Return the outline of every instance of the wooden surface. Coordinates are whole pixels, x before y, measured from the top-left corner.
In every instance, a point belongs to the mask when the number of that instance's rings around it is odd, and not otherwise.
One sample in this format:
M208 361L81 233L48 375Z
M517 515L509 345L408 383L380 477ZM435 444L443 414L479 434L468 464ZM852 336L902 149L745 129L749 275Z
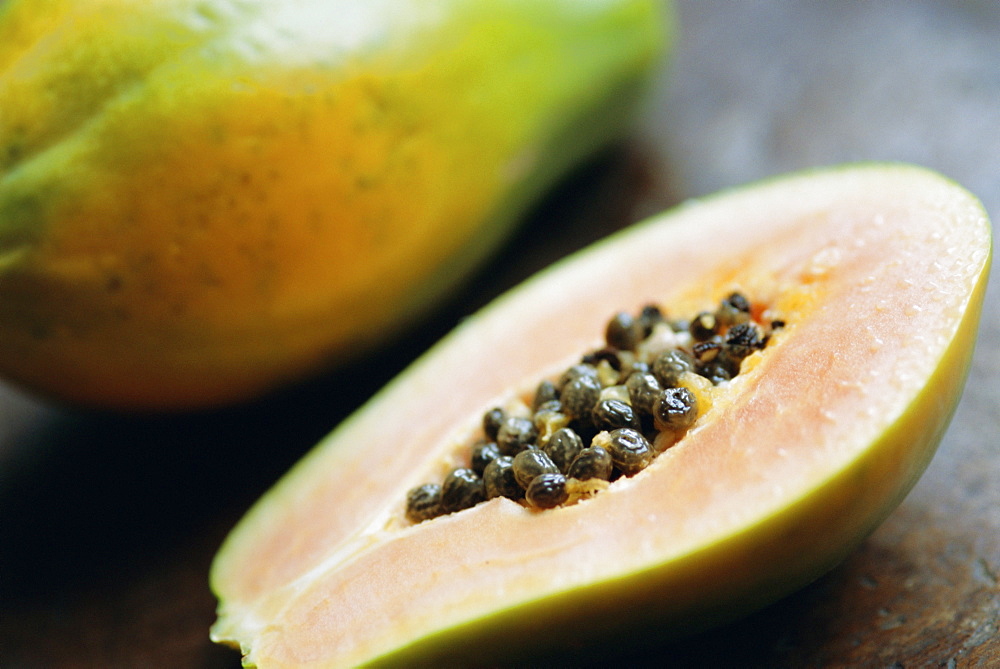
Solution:
M869 3L681 1L682 32L672 69L665 71L636 137L581 171L540 206L494 267L420 329L410 343L363 365L332 374L252 405L199 415L144 417L82 413L52 407L0 386L0 667L238 667L238 654L207 641L215 603L206 583L209 561L225 534L250 504L323 434L462 316L539 266L610 231L687 197L794 169L853 160L906 160L937 168L982 198L994 220L1000 219L1000 5L994 2L897 1ZM804 590L734 625L630 658L637 664L728 667L1000 667L1000 294L992 281L968 388L935 460L901 507L842 565Z

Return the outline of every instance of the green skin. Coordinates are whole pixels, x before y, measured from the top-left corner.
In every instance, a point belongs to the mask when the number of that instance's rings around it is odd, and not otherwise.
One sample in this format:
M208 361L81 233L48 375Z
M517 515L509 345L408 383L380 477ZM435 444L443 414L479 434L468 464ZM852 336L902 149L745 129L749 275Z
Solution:
M67 400L121 408L190 408L243 400L371 349L427 311L492 252L533 202L567 171L625 133L670 28L655 0L450 0L429 5L419 2L161 0L140 5L116 0L7 0L0 10L0 267L0 373L37 391Z

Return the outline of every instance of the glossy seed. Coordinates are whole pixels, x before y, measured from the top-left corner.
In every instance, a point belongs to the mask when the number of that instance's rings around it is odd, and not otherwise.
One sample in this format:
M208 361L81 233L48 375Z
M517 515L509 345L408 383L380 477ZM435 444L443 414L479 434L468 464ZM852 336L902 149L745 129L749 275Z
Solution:
M505 416L504 411L498 407L494 407L485 413L483 417L483 429L487 439L495 441L497 437L498 431Z
M592 409L592 419L597 429L610 431L621 428L630 428L638 430L641 424L631 405L617 399L602 399Z
M681 350L671 350L660 355L652 362L651 371L663 387L676 386L680 377L687 372L694 371L694 360Z
M441 486L433 483L427 483L410 490L407 495L406 518L412 522L417 523L436 517L444 513L441 504Z
M764 337L759 328L754 323L742 323L731 328L727 333L725 340L725 347L727 354L734 358L741 360L756 350L763 348Z
M606 439L595 439L598 445L608 451L615 466L626 476L634 475L649 465L655 454L650 443L642 434L635 430L627 428L623 428L607 433L601 433L607 435Z
M566 427L554 432L543 449L551 460L561 472L566 473L570 464L584 447L583 440L573 429Z
M513 456L536 442L538 434L532 419L515 416L508 416L503 420L497 434L496 441L501 454Z
M527 488L533 479L540 475L550 473L558 473L559 469L546 452L539 449L532 448L519 452L513 459L513 470L516 481L523 488Z
M581 450L571 463L567 470L567 477L583 480L595 479L610 480L613 468L613 461L608 451L600 446L591 446Z
M610 348L626 350L632 350L642 337L640 327L628 312L619 312L607 323L605 334L605 340Z
M451 471L445 478L441 486L441 508L448 513L469 508L486 499L483 480L470 468L458 468Z
M484 471L483 478L487 500L499 497L504 497L515 500L522 499L524 490L518 484L514 475L512 457L502 455L489 463Z
M661 322L665 322L665 318L659 307L653 304L648 304L642 308L636 321L643 338L647 337L652 333L655 326Z
M560 398L564 411L569 415L576 418L589 417L592 409L599 399L601 390L601 386L596 377L586 376L578 376L567 383L563 388Z
M626 359L634 359L634 354L628 351L624 351L614 348L606 347L589 352L582 357L581 363L598 368L598 376L600 376L599 366L604 363L615 371L619 371L624 363Z
M718 323L714 314L707 312L702 312L695 317L691 322L689 326L689 331L692 337L696 341L703 341L709 339L717 333Z
M692 348L692 352L696 361L703 364L711 362L716 358L723 348L723 342L717 338L713 338L708 340L696 343Z
M525 496L529 504L535 507L546 509L554 508L566 502L569 496L566 486L566 477L560 473L545 473L534 478L528 485Z
M598 378L598 370L594 364L581 362L573 365L564 371L560 376L555 385L561 395L566 385L578 378L585 377Z
M625 384L628 391L632 407L641 414L651 414L654 405L662 390L662 386L655 375L647 373L634 373L627 380Z
M708 379L715 385L730 380L733 374L725 360L716 360L708 363L699 363L695 369L696 373Z
M682 387L678 388L670 388L663 391L654 408L653 418L656 428L661 431L668 430L674 431L686 429L692 425L697 417L698 413L697 401L695 395L687 388Z
M473 448L471 454L471 468L480 476L482 476L487 465L494 459L500 455L500 451L498 446L495 442L479 441Z
M750 305L748 300L740 293L734 292L720 302L716 315L717 320L722 327L729 327L749 321L750 317Z
M541 407L549 402L558 400L558 391L554 383L549 380L544 380L537 386L535 395L532 404L532 409L536 411Z

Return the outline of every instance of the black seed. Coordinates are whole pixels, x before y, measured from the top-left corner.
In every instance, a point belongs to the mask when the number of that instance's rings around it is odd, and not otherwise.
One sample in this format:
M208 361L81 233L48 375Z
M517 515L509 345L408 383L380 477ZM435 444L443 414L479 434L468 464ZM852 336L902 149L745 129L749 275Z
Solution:
M571 416L577 418L589 417L592 409L600 397L601 385L596 377L586 376L580 376L568 382L564 387L560 396L560 400L566 413Z
M417 523L436 517L444 513L441 504L441 486L433 483L427 483L409 490L407 497L406 518L412 522Z
M641 414L651 414L654 405L662 389L661 385L656 376L648 373L633 373L626 381L626 387L628 391L632 407Z
M625 350L633 350L638 342L641 338L639 327L631 315L625 312L619 312L609 321L606 327L605 339L609 347Z
M561 472L566 472L569 465L584 447L582 439L572 428L566 427L558 430L552 434L543 450L548 454L552 461Z
M771 321L770 326L772 330L775 330L783 328L786 326L786 322L780 319L776 319Z
M746 298L738 292L734 292L720 302L716 315L718 322L724 327L730 327L734 325L747 322L750 318L750 305Z
M627 428L611 431L607 444L598 444L607 449L614 464L626 476L634 475L649 465L655 455L650 443L642 434L635 430Z
M642 336L643 340L650 335L657 324L665 322L665 318L659 307L653 304L648 304L643 307L636 321Z
M531 419L514 416L507 416L503 421L497 434L496 442L501 453L505 455L514 455L535 443L538 434L534 424Z
M559 469L545 451L532 448L519 452L513 459L513 470L516 481L523 488L527 488L533 479L540 475L550 473L558 473Z
M543 380L538 386L532 404L532 409L536 411L543 405L549 402L558 400L558 392L554 383L548 380Z
M474 446L471 453L471 468L480 476L482 476L486 466L491 461L500 455L499 446L494 442L481 441Z
M566 477L559 473L547 473L537 476L532 480L527 488L525 496L529 504L535 507L548 509L556 507L566 502L569 496L566 487Z
M606 362L616 371L620 371L622 367L622 354L618 349L612 348L602 348L585 354L581 360L581 363L597 368L597 365L602 362Z
M486 499L483 480L470 468L456 468L446 476L441 486L441 507L446 512L460 511L471 507Z
M689 326L689 331L692 337L697 341L703 341L709 339L717 333L718 325L717 320L714 314L707 312L702 312L695 317L691 322Z
M513 457L501 455L489 463L485 469L483 479L487 498L492 499L496 497L505 497L516 500L523 498L523 490L518 484L514 475L513 464Z
M728 354L732 357L741 360L755 351L763 347L763 335L759 328L753 323L742 323L732 327L726 335L725 346Z
M490 440L495 441L501 424L505 416L504 412L500 407L495 407L486 412L483 417L483 427L486 437Z
M640 360L633 360L622 368L619 379L619 383L625 383L630 376L637 373L651 373L651 368L649 364Z
M696 343L692 349L693 355L698 363L708 363L714 360L723 349L723 343L717 338L713 338L709 340Z
M620 428L640 429L640 423L632 406L620 400L614 399L605 399L599 401L592 410L592 419L596 428L600 430L612 430Z
M694 370L694 361L685 353L679 350L671 350L660 355L652 364L651 371L663 387L677 386L682 375Z
M703 364L699 363L696 367L696 372L700 375L710 380L714 385L730 380L733 374L724 360L716 360L711 362Z
M656 428L660 430L680 430L688 428L696 420L698 412L696 396L688 388L670 388L663 391L655 406L653 415Z
M579 378L586 377L598 379L599 373L595 365L587 363L579 363L568 368L560 377L556 385L557 390L559 390L561 394L569 383Z
M613 461L607 450L599 446L591 446L580 451L570 465L567 471L567 476L581 480L593 479L610 480L613 467Z
M749 313L751 308L749 300L741 293L737 291L732 293L723 300L722 304L745 313Z

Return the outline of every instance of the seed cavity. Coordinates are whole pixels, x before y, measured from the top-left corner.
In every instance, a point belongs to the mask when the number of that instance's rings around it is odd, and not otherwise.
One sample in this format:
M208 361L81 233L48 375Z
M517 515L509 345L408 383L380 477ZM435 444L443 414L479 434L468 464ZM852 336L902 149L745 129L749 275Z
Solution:
M606 323L603 346L587 353L557 377L542 380L517 408L493 407L483 414L481 432L468 447L467 465L454 468L441 483L426 483L409 490L406 501L406 518L415 523L468 508L488 499L503 497L539 510L574 504L599 494L619 478L635 476L653 462L659 453L677 444L712 404L713 388L738 376L743 359L767 346L773 332L787 326L785 320L760 321L753 314L772 314L762 305L754 305L739 291L724 297L713 311L701 311L690 319L671 319L659 305L646 305L636 314L618 312Z

